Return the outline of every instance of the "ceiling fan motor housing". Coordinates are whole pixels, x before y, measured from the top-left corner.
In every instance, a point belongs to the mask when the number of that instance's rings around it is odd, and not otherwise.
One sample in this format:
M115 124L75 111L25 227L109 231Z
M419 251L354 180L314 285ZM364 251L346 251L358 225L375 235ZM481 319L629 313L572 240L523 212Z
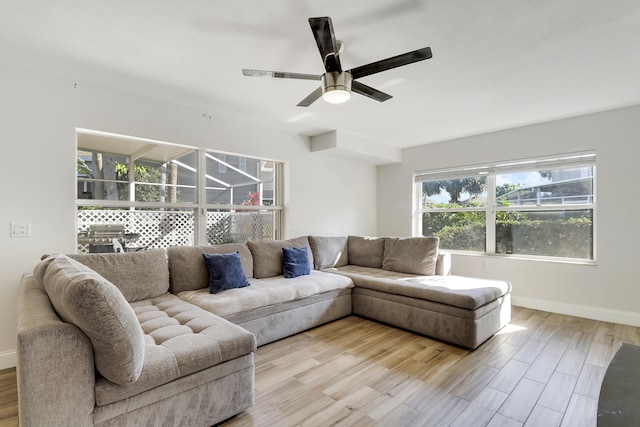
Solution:
M321 77L323 99L328 102L339 103L348 100L350 97L352 82L352 75L348 72L339 72L336 71L332 72L327 72Z

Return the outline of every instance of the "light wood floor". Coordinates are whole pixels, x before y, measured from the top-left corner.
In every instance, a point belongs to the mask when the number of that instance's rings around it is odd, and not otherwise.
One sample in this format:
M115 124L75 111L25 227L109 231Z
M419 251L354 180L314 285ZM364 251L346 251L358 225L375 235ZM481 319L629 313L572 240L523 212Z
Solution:
M18 409L17 396L16 373L15 368L0 370L0 426L18 426Z
M590 320L522 308L513 307L512 323L476 350L469 351L399 329L352 316L259 348L256 354L256 401L254 407L221 425L225 427L250 426L513 426L595 426L598 394L606 367L622 341L640 345L640 328ZM14 370L0 371L0 425L17 426L17 402Z

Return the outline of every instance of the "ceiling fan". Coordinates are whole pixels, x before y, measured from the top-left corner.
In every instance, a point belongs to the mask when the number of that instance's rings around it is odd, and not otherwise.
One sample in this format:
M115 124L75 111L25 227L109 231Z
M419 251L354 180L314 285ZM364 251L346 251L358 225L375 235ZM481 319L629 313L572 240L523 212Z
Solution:
M340 54L345 46L335 38L331 17L316 17L308 19L321 56L324 64L325 74L319 75L248 69L242 69L244 76L283 78L311 80L320 80L322 85L297 104L297 106L307 107L322 96L325 101L332 103L341 103L349 100L352 91L378 101L383 102L393 97L358 81L356 79L391 69L431 58L432 54L431 49L427 47L364 65L348 70L343 70L340 61Z

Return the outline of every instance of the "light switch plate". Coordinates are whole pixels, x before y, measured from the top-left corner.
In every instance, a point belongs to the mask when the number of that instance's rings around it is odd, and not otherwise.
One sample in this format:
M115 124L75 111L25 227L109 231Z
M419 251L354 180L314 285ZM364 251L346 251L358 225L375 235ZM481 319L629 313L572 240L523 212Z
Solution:
M10 233L11 237L31 237L31 223L16 222L10 224Z

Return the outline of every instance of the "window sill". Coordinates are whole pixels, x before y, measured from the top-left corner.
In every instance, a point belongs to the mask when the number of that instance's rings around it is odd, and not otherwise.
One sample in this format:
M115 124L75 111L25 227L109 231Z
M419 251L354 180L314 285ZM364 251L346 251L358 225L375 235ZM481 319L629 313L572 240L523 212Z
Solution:
M568 258L559 258L539 256L527 255L494 254L483 253L463 251L456 250L442 249L443 252L446 252L456 256L481 257L496 259L511 259L521 261L528 261L552 263L567 264L575 265L596 266L598 265L596 261L592 260Z

